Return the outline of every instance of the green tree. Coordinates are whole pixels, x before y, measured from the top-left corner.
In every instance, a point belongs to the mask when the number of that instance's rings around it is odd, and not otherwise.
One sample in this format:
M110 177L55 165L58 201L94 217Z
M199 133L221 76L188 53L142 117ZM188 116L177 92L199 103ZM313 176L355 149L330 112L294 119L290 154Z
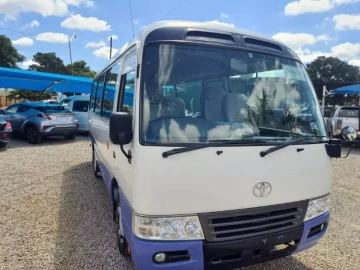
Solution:
M49 93L42 93L44 92L25 90L27 91L21 90L13 90L15 91L11 91L8 95L8 98L11 100L15 100L20 101L20 100L39 101L45 99L49 99L51 98L51 94Z
M307 70L311 79L313 83L320 84L324 85L328 83L337 83L360 82L360 72L359 67L350 65L346 62L339 59L335 57L329 57L321 56L317 58L312 62L307 65Z
M15 68L19 68L17 64L17 63L22 62L25 60L25 56L21 55L13 45L10 39L4 35L0 35L0 66L2 67Z
M68 64L66 67L70 72L72 75L79 76L87 77L92 78L95 76L96 72L90 69L90 68L84 60L80 60L80 61L73 62L73 64Z
M44 72L62 74L68 75L71 73L70 72L66 66L64 65L63 60L56 56L56 53L50 52L52 53L43 53L37 52L33 57L33 61L39 64L34 64L29 66L29 70Z

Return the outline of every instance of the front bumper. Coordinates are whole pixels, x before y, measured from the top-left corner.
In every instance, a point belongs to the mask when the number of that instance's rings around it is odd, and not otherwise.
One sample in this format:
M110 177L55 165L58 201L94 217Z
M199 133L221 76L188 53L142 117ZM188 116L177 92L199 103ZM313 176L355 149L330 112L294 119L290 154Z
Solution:
M321 216L309 221L298 227L287 231L252 238L233 241L215 243L211 243L204 241L174 241L170 242L150 241L146 241L136 238L130 231L129 227L126 236L130 245L133 259L137 270L168 269L172 269L176 270L189 269L221 270L232 269L255 264L295 254L299 252L314 246L325 233L328 226L330 214L326 213ZM155 263L152 259L155 253L162 252L172 252L175 251L187 252L189 255L188 259L181 261L159 264ZM294 241L289 247L281 249L282 245L291 241ZM274 249L275 245L279 249Z

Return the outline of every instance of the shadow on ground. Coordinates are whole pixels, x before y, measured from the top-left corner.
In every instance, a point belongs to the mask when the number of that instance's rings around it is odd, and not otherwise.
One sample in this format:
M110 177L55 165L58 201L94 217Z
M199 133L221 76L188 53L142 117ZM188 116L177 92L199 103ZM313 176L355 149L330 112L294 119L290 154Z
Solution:
M116 242L116 230L112 220L110 199L102 180L96 179L93 175L91 166L88 162L73 167L66 171L63 176L61 191L61 197L59 219L59 226L57 232L55 259L55 269L110 269L134 269L133 263L120 257ZM241 269L252 270L260 270L264 269L271 270L311 270L294 257L285 258Z
M50 147L63 144L68 144L70 145L79 141L88 141L88 136L85 134L81 133L80 132L74 140L66 140L64 137L60 136L55 136L45 137L43 138L41 143L33 145L34 144L29 144L23 137L19 135L15 135L5 148L1 149L0 148L0 152L5 152L8 150L13 149L26 148L33 147L31 148L46 147Z
M104 184L101 179L97 179L93 176L91 163L84 163L73 167L66 171L63 176L61 191L60 208L57 233L55 256L55 268L60 270L69 269L134 269L131 263L122 259L117 248L116 237L116 230L112 218L110 200Z

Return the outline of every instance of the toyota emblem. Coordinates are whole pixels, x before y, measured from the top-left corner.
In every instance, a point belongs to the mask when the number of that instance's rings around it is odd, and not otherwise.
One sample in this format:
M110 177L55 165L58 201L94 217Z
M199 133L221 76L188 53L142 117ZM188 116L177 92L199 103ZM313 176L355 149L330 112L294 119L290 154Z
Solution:
M270 194L272 190L272 187L270 183L266 182L262 182L258 183L254 186L253 191L254 195L258 197L264 197Z

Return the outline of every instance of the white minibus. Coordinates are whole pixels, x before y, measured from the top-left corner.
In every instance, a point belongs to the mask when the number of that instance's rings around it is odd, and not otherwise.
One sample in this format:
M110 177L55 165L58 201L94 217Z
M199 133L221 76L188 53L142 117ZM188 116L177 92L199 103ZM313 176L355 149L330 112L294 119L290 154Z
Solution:
M331 157L339 157L341 145L327 138L323 120L313 87L305 68L298 57L290 48L275 40L236 28L209 23L178 21L163 21L149 25L132 41L124 45L94 78L90 100L89 121L89 138L91 142L93 169L96 177L103 178L111 198L119 248L121 256L130 256L138 270L165 269L233 269L291 255L311 247L323 237L328 227L332 169Z
M73 95L75 96L70 96L63 99L60 103L60 104L65 106L68 109L76 114L76 117L79 122L79 131L86 132L88 132L88 112L90 97L89 95Z

